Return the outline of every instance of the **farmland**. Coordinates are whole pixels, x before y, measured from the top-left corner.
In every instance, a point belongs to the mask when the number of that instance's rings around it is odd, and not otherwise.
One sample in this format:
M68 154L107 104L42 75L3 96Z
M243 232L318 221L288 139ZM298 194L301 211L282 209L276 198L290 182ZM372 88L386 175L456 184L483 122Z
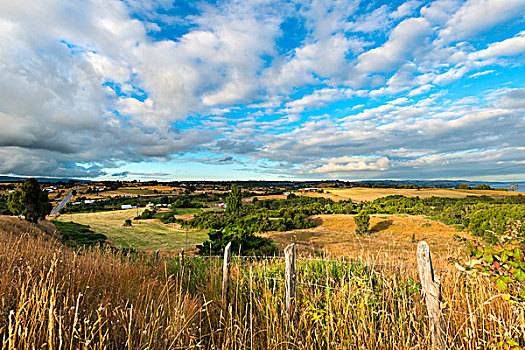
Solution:
M353 187L344 189L336 188L328 188L324 189L327 193L316 193L314 192L300 193L295 192L300 195L329 198L335 201L350 199L355 202L370 201L380 198L392 195L402 195L408 197L428 198L433 197L460 198L464 198L468 196L496 196L519 195L519 192L515 192L492 190L468 190L441 188L426 188L416 189L394 188L385 188Z
M97 233L103 234L107 236L113 245L120 248L130 248L148 251L154 251L158 249L168 251L179 250L185 246L185 231L172 225L165 225L155 219L134 221L131 227L126 227L122 225L126 219L132 219L138 214L136 209L124 210L102 212L66 214L58 217L57 220L66 222L70 221L81 224L88 225ZM199 230L190 230L188 237L188 245L191 246L202 243L206 237L205 231ZM139 214L145 209L138 209ZM181 213L186 213L189 211L181 211Z

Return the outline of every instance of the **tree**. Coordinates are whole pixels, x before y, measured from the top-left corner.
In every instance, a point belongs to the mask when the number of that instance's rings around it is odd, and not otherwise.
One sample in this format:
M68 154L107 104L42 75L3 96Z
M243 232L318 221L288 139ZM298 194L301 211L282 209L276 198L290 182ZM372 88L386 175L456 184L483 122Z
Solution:
M468 184L464 183L460 184L457 188L457 189L461 189L468 190L469 188Z
M513 191L518 191L518 184L514 183L511 183L510 185L510 189L508 190Z
M234 215L234 214L238 214L242 206L242 199L241 192L237 185L233 184L231 187L231 190L229 195L226 199L226 213Z
M359 214L354 216L354 221L356 225L356 233L360 235L363 235L367 233L369 229L370 219L370 217L366 211L361 211Z
M11 212L16 215L23 214L26 220L36 223L40 219L44 219L51 212L52 206L49 201L47 193L42 190L36 179L32 178L29 178L25 180L20 189L9 195L8 201L8 205Z

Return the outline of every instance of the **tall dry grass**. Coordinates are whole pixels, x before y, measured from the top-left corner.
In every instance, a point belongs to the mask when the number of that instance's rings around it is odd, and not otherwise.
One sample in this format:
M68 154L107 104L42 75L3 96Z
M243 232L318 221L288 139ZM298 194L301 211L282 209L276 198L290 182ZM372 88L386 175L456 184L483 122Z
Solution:
M291 349L430 349L428 322L416 270L408 267L386 266L372 266L363 261L298 260L298 311L292 327L286 321L283 278L284 262L278 259L260 260L234 258L232 262L230 304L220 305L221 261L215 258L188 258L183 271L176 258L156 264L150 259L119 255L107 250L96 249L76 251L62 246L50 236L30 232L20 233L20 228L4 226L0 233L0 340L2 349ZM449 349L496 349L499 342L508 339L524 342L525 326L523 309L512 307L500 298L496 290L483 278L442 271L443 311L447 327ZM384 265L395 265L399 262L392 258Z

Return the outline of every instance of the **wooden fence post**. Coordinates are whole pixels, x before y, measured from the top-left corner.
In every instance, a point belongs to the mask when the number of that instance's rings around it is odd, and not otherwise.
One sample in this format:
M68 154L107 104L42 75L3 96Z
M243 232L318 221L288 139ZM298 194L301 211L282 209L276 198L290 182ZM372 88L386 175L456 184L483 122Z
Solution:
M155 263L158 263L159 259L159 250L156 250L155 255Z
M295 314L296 296L296 277L295 254L295 244L293 243L284 248L286 266L285 273L286 295L286 302L287 316L289 324L293 325L294 318Z
M230 268L231 248L231 242L229 242L226 246L224 250L223 272L222 291L222 301L225 306L227 306L228 293L229 275Z
M440 310L441 292L441 287L439 277L434 275L430 253L428 244L424 241L422 241L418 244L417 253L417 258L420 278L425 297L430 323L432 342L432 349L437 350L442 350L446 349L446 337L443 317Z
M181 252L180 263L181 269L183 272L185 265L185 257L184 248L182 248Z

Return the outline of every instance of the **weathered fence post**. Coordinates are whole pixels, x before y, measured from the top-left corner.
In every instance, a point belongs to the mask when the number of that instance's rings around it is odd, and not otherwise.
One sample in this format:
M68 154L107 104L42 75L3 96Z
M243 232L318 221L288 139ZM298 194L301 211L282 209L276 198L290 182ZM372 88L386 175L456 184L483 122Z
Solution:
M230 266L231 250L231 242L229 242L226 246L224 250L223 272L222 291L222 300L224 305L226 306L227 304L229 277Z
M432 342L432 349L439 350L446 349L446 337L444 323L440 308L441 294L441 287L439 277L434 275L430 253L428 244L424 241L422 241L418 244L417 253L417 258L420 278L425 297L430 323Z
M289 324L293 325L294 318L295 314L296 294L296 277L295 254L295 244L293 243L284 248L286 266L285 273L286 295L286 302L287 316Z
M184 249L183 247L181 251L180 262L181 270L184 271L185 263L185 256Z
M155 263L158 263L159 259L159 250L156 250L155 255Z

